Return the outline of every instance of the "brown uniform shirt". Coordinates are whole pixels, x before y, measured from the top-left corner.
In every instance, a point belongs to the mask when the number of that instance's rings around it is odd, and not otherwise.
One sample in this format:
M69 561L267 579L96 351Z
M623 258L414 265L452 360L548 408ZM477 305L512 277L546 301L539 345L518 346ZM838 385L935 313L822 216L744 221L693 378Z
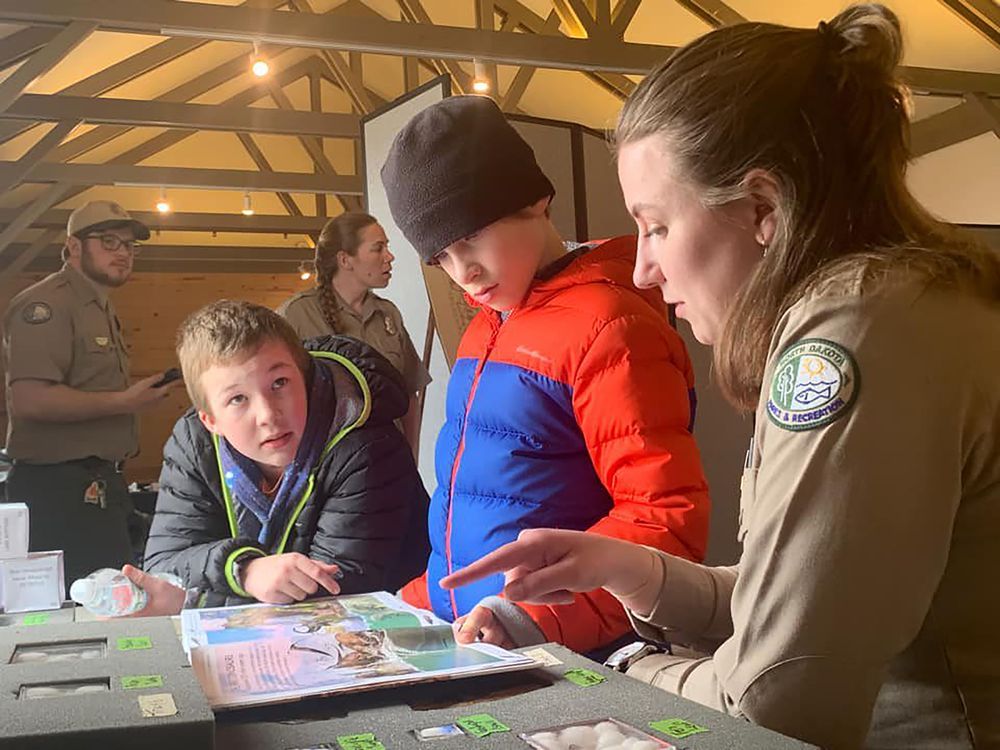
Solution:
M783 318L774 337L741 497L740 534L744 547L738 567L711 568L657 553L663 568L662 596L649 617L632 616L640 634L695 646L713 656L697 660L662 654L638 660L628 674L707 705L828 748L934 748L938 750L1000 748L1000 341L1000 305L954 292L927 291L906 284L868 296L855 289L830 290L797 303Z
M3 350L7 388L8 410L10 415L10 385L19 380L30 379L62 384L81 391L99 392L125 390L129 385L129 360L120 324L105 291L91 282L67 264L62 269L21 292L11 302L4 317ZM15 460L33 463L54 463L94 456L111 461L120 461L138 450L137 424L134 415L116 415L75 422L48 422L12 417L8 424L6 450Z
M415 393L427 385L431 380L429 373L417 353L404 325L398 308L390 301L369 292L364 299L360 314L348 306L334 291L334 298L338 305L341 329L335 333L353 337L366 342L384 356L403 376L409 392ZM322 314L318 291L313 289L295 295L281 305L277 310L292 326L300 337L304 339L333 333Z

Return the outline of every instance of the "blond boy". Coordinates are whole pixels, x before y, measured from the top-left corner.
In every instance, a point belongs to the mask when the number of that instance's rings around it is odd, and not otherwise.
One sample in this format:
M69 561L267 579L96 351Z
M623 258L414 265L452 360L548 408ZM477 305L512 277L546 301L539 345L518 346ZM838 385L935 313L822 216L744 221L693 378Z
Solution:
M405 388L387 361L363 343L344 337L321 337L302 345L289 325L273 311L252 303L222 300L193 313L178 332L177 353L194 408L179 419L165 447L158 501L145 555L147 571L179 574L199 606L215 606L240 598L287 604L316 594L394 589L422 570L427 559L426 518L427 498L406 442L392 423L408 408ZM377 482L369 473L377 465Z

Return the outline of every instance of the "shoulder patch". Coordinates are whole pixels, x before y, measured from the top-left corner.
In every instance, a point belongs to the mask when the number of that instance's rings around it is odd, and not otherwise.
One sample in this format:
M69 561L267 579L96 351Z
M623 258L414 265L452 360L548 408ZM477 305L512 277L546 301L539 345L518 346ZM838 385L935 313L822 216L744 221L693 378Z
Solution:
M385 330L388 336L393 336L397 335L398 331L394 322L391 315L387 312L383 312L383 317Z
M25 323L32 324L39 324L47 322L51 319L52 315L51 307L47 303L41 302L34 302L26 305L22 311L22 318Z
M780 355L772 377L767 400L767 415L774 424L786 430L801 431L822 427L836 420L850 409L859 393L860 375L852 354L844 347L830 340L816 338L802 340L786 348Z

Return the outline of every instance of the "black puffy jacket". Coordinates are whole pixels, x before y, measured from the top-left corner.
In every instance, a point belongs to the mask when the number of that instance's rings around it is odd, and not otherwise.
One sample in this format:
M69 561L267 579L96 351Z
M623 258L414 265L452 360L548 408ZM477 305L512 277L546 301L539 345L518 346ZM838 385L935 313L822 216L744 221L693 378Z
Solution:
M406 440L392 422L405 413L409 401L401 376L378 352L360 341L341 336L326 336L306 341L306 348L333 372L337 398L336 417L329 433L336 446L326 452L315 469L313 491L299 513L292 518L286 544L272 552L299 552L311 558L339 565L344 577L340 581L342 594L382 590L394 591L424 571L428 557L427 518L428 499ZM199 606L217 606L246 602L232 577L232 562L249 549L265 554L256 539L237 535L227 505L236 513L222 487L213 437L192 409L179 419L166 444L155 513L145 552L145 567L151 572L171 572L181 577L188 587L200 590Z

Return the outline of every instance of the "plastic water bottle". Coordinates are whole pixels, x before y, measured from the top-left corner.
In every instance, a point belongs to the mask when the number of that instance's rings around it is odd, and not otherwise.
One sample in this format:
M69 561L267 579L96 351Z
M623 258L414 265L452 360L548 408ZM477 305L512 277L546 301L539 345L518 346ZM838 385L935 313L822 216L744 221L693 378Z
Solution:
M105 617L120 617L134 613L144 608L148 600L148 595L144 590L138 587L118 570L103 567L84 578L74 581L70 588L70 596L73 601L81 605L94 615ZM161 573L154 576L183 589L185 585L176 575Z

